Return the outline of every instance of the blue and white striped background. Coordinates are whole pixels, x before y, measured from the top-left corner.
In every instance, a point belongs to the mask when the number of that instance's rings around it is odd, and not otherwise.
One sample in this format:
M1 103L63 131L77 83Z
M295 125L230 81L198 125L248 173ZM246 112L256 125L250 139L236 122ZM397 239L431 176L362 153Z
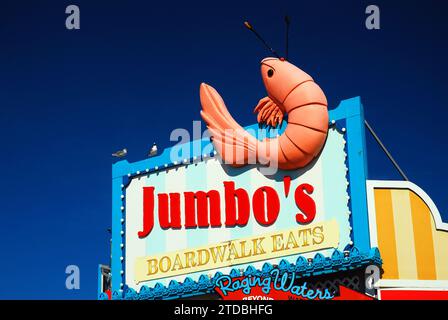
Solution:
M315 188L312 196L316 203L317 211L315 222L333 220L338 222L340 230L339 250L342 250L350 241L350 230L347 185L347 170L345 162L346 155L344 151L345 141L342 134L331 128L323 151L312 167L295 171L281 171L272 177L266 177L253 166L240 168L222 167L217 158L213 158L200 162L153 173L133 179L126 191L126 255L125 260L126 284L137 290L143 285L153 286L158 282L166 285L173 279L182 282L187 275L196 281L202 273L213 274L218 270L211 270L135 284L134 277L135 258L160 254L218 243L223 241L259 235L274 231L290 229L296 226L295 216L298 210L294 201L294 190L300 183L309 183ZM149 236L144 239L139 239L136 233L142 229L143 204L142 191L143 186L155 186L155 194L164 192L205 191L213 189L220 191L222 217L221 221L225 221L224 212L224 194L223 181L234 181L236 188L244 188L250 195L261 186L267 185L276 189L281 201L281 210L277 220L272 226L266 227L260 226L251 215L247 227L225 228L163 230L158 226L157 202L154 210L155 225ZM284 194L283 178L286 174L292 177L291 190L287 199ZM297 255L284 257L291 262L295 262ZM260 269L265 261L251 264ZM332 250L322 250L323 255L330 255ZM225 274L230 271L230 267L219 270ZM272 263L278 263L282 258L269 260ZM303 255L313 257L315 252ZM238 268L244 268L248 265L239 265Z

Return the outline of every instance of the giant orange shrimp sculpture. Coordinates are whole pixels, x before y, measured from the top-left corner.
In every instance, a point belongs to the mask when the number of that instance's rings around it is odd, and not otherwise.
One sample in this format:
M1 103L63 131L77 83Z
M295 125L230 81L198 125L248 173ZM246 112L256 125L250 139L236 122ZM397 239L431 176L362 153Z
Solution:
M325 142L328 130L328 121L327 100L322 90L307 73L282 58L267 58L261 61L261 74L268 96L260 100L254 111L258 113L258 123L276 128L282 122L285 115L287 115L287 126L283 134L273 139L258 140L242 128L232 117L228 111L221 97L214 88L204 83L200 85L200 98L202 107L201 116L206 123L216 150L225 162L233 166L237 167L249 164L251 159L263 164L276 162L280 169L291 170L301 168L310 163L321 151Z

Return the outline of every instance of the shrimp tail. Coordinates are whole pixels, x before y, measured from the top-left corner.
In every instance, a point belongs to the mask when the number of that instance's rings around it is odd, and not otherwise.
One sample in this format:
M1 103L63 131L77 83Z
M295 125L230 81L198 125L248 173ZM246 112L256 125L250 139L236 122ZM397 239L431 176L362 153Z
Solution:
M202 82L200 89L200 99L202 107L201 116L206 123L215 148L225 163L238 167L250 163L250 159L256 159L257 140L239 125L230 114L223 100L217 91L212 87Z

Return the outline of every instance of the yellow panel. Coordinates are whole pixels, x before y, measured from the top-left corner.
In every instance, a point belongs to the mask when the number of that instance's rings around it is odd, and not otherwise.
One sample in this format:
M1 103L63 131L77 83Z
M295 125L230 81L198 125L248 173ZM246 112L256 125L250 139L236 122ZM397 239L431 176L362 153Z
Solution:
M409 193L412 211L412 219L414 232L415 256L416 254L417 265L418 279L423 280L435 280L436 278L435 260L434 253L434 245L431 227L431 222L432 218L431 213L428 207L421 198L411 191Z
M168 277L215 269L298 254L317 251L323 249L337 248L339 243L339 226L336 220L330 220L282 231L277 231L255 236L221 242L211 245L174 251L154 256L138 257L135 261L136 283Z
M435 224L432 218L431 220L431 226L434 242L435 260L437 276L437 280L448 280L448 231L442 231L436 230Z
M400 279L404 279L413 280L418 279L417 274L417 269L415 248L414 241L414 233L412 219L411 206L409 194L409 190L391 190L394 221L396 241L397 258L399 275Z
M389 189L374 189L375 199L375 205L377 229L378 247L380 251L383 262L382 266L384 271L383 279L398 279L398 271L395 234L393 214L391 192Z

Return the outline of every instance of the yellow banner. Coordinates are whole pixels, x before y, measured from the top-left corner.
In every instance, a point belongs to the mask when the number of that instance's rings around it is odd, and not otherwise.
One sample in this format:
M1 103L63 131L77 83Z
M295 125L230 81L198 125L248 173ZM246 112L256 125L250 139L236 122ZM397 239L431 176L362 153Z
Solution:
M140 257L136 259L135 269L136 273L136 283L195 272L221 268L241 264L265 260L319 250L338 247L339 239L339 229L336 220L331 220L310 225L241 239L232 240L197 248L178 251L155 256Z

